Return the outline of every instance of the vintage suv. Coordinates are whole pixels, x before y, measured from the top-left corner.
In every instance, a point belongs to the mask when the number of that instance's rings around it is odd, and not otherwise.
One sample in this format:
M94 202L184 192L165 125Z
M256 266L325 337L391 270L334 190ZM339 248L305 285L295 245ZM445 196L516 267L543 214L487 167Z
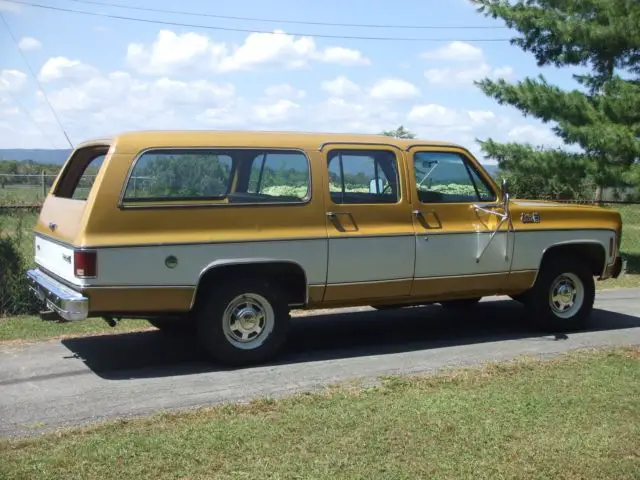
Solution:
M370 305L379 309L436 303L453 308L469 308L485 296L508 295L524 304L531 317L546 327L565 329L583 326L594 303L594 279L617 277L621 272L620 247L622 224L619 213L607 209L536 201L510 200L504 183L500 189L467 149L448 143L370 135L257 132L162 131L125 133L109 139L89 141L74 149L43 204L36 229L35 246L36 268L27 272L32 288L53 315L71 322L101 316L111 323L120 318L144 318L160 329L192 327L211 357L228 364L250 364L271 358L285 341L290 324L290 310Z

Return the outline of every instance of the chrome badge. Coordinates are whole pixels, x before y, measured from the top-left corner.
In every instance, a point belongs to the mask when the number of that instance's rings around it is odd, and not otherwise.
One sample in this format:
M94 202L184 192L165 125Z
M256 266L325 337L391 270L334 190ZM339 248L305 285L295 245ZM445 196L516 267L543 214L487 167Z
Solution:
M538 212L532 212L528 213L522 213L521 216L521 222L524 223L540 223L540 216Z

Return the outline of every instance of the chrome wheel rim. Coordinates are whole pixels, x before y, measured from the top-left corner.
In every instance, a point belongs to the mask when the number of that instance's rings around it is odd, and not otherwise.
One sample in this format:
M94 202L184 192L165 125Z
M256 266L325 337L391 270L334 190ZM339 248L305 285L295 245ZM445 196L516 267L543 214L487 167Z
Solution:
M237 348L247 350L256 348L263 344L273 329L274 325L274 311L268 300L257 294L251 293L247 293L235 297L228 305L223 314L223 329L225 336L230 343Z
M584 287L582 282L578 276L572 273L563 273L555 278L551 285L549 296L549 303L554 315L560 318L569 318L576 314L582 306L584 299Z

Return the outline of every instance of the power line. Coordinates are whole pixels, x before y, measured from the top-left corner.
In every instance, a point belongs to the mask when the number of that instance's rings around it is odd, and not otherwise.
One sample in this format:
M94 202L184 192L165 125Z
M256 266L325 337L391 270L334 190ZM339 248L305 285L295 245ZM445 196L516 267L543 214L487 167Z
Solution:
M38 129L44 138L51 144L53 148L57 148L55 144L51 139L45 132L40 125L22 104L19 100L8 87L4 85L1 81L0 83L13 99L18 106L23 112L34 124Z
M405 29L425 30L432 29L504 29L508 28L504 26L462 26L426 25L405 25L373 24L357 24L326 22L318 22L294 20L273 19L250 17L232 16L213 14L201 12L193 12L134 6L117 4L93 0L68 0L78 3L119 8L157 13L161 13L214 18L230 20L236 20L257 22L294 24L324 26L343 27L372 28Z
M23 59L28 69L35 81L37 85L44 97L67 141L73 150L74 147L59 118L55 110L49 100L45 92L37 78L26 57L23 52L20 48L17 40L13 34L3 14L0 11L0 17L5 25L5 26L15 45Z
M472 39L421 38L352 36L340 35L318 34L272 31L236 28L174 22L168 21L155 20L96 12L92 12L51 6L17 0L4 0L5 2L50 10L84 15L154 24L224 31L229 31L247 33L255 33L288 35L324 38L382 41L449 42L453 41L476 42L508 42L511 40L506 38Z

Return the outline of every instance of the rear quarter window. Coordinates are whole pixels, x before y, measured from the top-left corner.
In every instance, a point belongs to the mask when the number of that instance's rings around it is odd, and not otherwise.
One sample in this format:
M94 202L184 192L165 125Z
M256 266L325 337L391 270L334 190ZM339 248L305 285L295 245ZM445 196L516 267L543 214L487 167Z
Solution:
M105 158L108 152L108 146L99 146L80 149L74 152L63 168L55 188L52 194L59 198L65 198L77 200L86 200L93 187L95 181L98 174L102 168Z
M133 204L175 202L186 203L208 201L219 203L272 203L303 202L310 197L310 174L308 158L300 151L249 149L182 149L178 150L158 150L145 152L137 159L128 178L122 201L122 205Z

